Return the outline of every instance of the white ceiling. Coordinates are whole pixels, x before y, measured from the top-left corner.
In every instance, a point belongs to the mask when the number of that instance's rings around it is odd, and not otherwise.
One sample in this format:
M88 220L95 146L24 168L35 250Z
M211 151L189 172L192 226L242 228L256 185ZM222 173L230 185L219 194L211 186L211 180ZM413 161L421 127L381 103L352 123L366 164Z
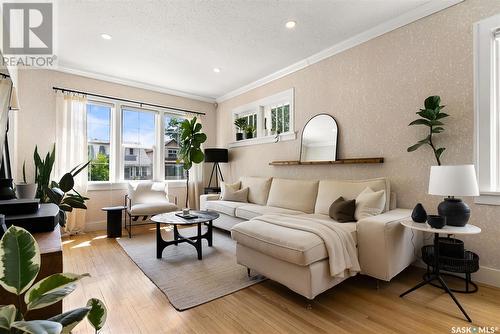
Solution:
M314 0L214 0L210 1L190 0L160 1L89 1L66 0L57 2L57 53L60 67L76 71L86 72L171 89L204 97L216 98L290 65L371 28L439 0ZM285 23L289 20L297 21L297 26L292 30L285 29ZM112 35L112 40L104 40L100 36L103 32ZM213 67L221 68L221 73L213 73Z

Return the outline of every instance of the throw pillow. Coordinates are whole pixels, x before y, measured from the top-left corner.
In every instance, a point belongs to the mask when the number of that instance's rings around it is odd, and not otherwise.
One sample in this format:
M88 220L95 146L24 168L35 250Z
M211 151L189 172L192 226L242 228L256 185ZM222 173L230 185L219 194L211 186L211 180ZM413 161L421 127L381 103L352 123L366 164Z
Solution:
M329 216L333 219L340 223L349 222L355 222L354 214L356 209L356 205L355 200L346 200L345 201L343 197L339 197L332 203L329 209Z
M228 187L232 189L230 190L236 191L240 189L241 187L241 181L236 182L231 184L222 181L221 183L220 181L220 186L221 190L220 199L223 199L226 187Z
M386 199L385 190L374 192L371 188L367 187L357 196L356 201L356 208L354 216L357 221L364 218L377 215L383 212L385 205Z
M248 202L248 193L249 189L248 187L238 190L234 191L231 187L226 186L224 194L224 197L221 199L226 201L241 202Z

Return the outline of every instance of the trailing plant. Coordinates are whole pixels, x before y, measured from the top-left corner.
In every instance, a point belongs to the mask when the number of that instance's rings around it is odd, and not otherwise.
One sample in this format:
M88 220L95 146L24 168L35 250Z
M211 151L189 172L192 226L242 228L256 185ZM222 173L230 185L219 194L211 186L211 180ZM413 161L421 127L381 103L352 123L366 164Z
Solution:
M430 96L424 100L424 109L420 109L420 111L415 113L420 116L420 118L410 123L409 126L416 125L423 125L428 127L428 134L424 139L420 140L415 144L407 148L407 152L412 152L424 145L429 145L433 151L436 160L438 165L441 165L441 156L445 149L444 147L437 148L433 140L434 139L433 135L441 133L446 129L443 128L444 124L441 120L449 116L449 115L441 111L445 106L440 104L441 100L439 96Z
M201 148L201 144L205 142L207 138L206 134L201 132L202 124L197 122L197 118L195 116L191 121L186 119L180 123L180 137L178 158L177 162L183 164L183 167L186 172L186 208L188 207L189 197L189 193L188 189L189 183L189 171L193 165L203 162L204 158L204 154Z
M241 132L245 131L246 123L246 119L242 118L237 118L234 122L234 124L239 130Z
M0 285L8 292L17 296L17 305L10 305L0 306L0 334L13 333L48 334L69 333L86 317L97 333L102 327L105 322L107 313L106 308L99 299L90 299L86 306L62 313L46 320L25 320L27 314L34 310L44 308L60 301L76 289L76 283L83 278L91 276L88 274L58 273L47 277L33 284L40 270L40 253L38 244L31 234L23 228L11 226L0 240Z

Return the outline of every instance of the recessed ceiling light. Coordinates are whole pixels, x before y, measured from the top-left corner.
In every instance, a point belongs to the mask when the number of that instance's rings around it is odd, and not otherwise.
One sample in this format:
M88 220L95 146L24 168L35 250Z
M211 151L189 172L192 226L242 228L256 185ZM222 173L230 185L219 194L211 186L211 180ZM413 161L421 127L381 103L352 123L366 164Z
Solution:
M111 40L112 38L112 36L108 34L104 33L100 35L102 36L101 37L106 40Z
M214 68L213 67L213 71L216 73L220 73L221 69L220 71L220 68L216 68L218 67Z
M296 22L294 21L290 21L286 22L286 28L291 29L292 29L296 26Z

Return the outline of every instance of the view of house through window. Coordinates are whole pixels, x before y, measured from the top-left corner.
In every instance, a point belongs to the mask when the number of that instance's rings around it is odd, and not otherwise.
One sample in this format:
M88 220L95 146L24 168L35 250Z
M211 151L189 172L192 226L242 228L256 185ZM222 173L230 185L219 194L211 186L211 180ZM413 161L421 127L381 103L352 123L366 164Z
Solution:
M164 166L165 180L181 180L186 178L185 172L181 164L176 163L179 146L179 129L180 123L185 119L179 116L169 114L165 114L164 124L165 122L164 137L164 145L165 155Z
M155 142L155 113L150 111L139 110L128 108L122 108L122 146L124 154L123 160L124 176L124 180L151 180L153 177L153 165L155 150L154 146Z
M110 106L93 103L87 103L87 132L88 154L89 160L91 161L90 166L88 169L88 181L109 181L110 163L110 126L111 108Z

